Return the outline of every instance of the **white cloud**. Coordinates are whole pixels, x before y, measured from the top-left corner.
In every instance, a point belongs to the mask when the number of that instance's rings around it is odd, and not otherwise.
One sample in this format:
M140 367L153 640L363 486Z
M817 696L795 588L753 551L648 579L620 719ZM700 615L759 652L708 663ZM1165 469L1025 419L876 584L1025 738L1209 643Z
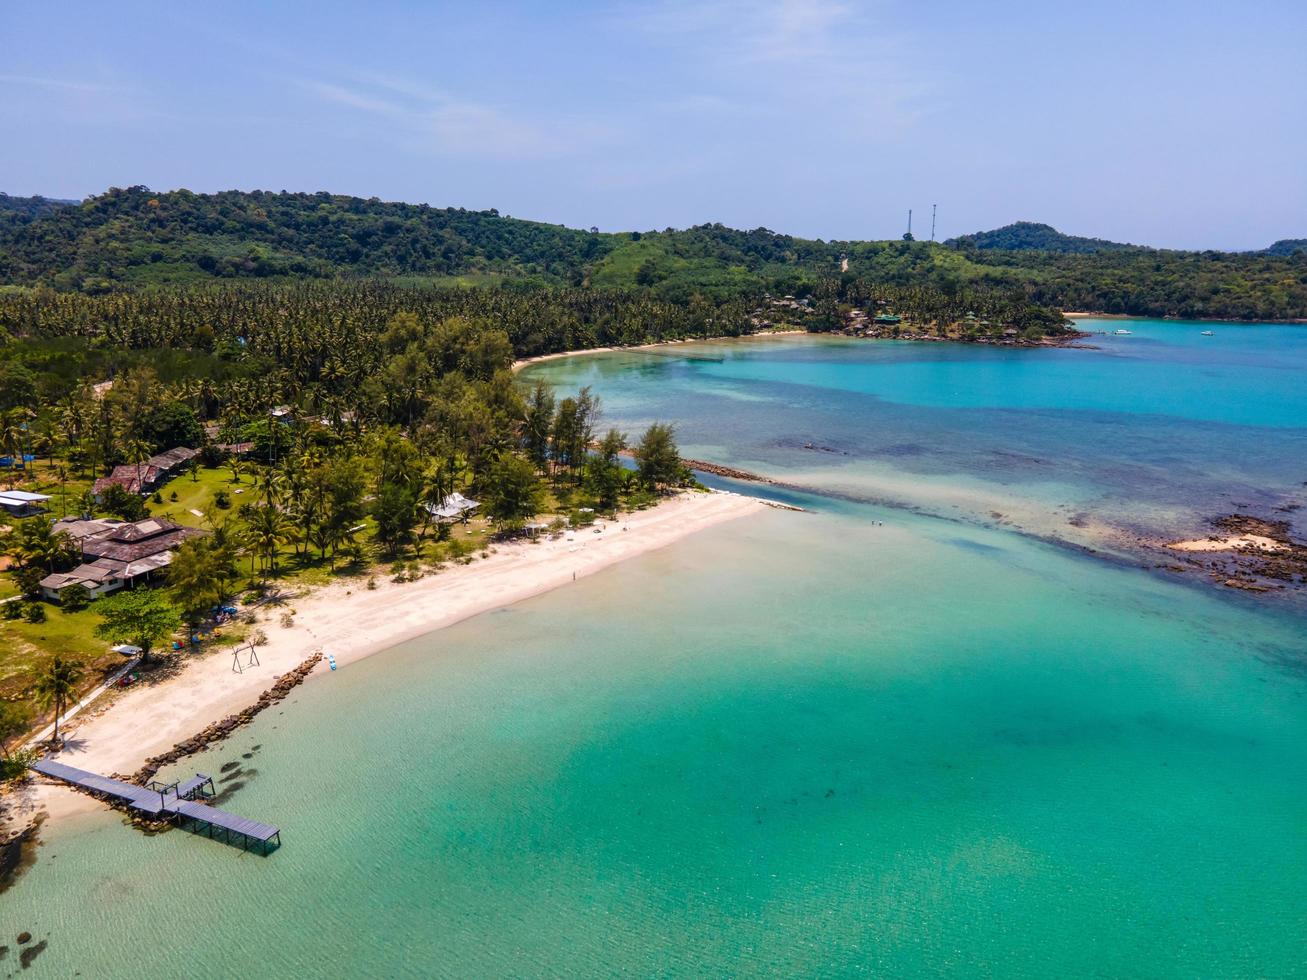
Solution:
M501 158L559 157L590 150L608 137L605 128L579 120L527 118L492 105L465 99L416 81L373 72L355 72L348 83L301 79L299 85L324 101L379 117L395 128L395 137L434 153Z
M304 88L326 101L376 114L402 116L406 110L389 102L337 84L319 81L304 80L300 83Z
M122 86L100 82L24 75L0 74L0 84L6 84L69 92L93 94L120 92L125 91Z
M632 25L666 56L675 57L695 75L700 99L713 99L745 112L750 105L757 111L830 125L833 111L846 127L906 128L930 111L934 85L914 62L915 40L890 27L880 15L881 3L828 0L661 0L649 6L628 9L622 22Z

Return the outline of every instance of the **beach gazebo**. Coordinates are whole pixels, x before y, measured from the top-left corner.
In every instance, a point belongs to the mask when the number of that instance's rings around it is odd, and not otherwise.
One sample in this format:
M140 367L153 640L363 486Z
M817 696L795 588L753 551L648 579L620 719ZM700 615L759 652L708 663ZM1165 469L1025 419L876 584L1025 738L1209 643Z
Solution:
M454 492L444 497L440 504L428 504L424 505L428 513L437 521L454 520L466 521L471 514L480 506L478 502L470 499L458 492Z

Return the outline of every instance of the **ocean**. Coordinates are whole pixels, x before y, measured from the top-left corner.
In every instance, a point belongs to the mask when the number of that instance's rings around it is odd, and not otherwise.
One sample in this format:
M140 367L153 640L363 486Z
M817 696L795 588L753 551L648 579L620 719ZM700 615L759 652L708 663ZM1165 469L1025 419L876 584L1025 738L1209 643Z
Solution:
M652 419L676 422L684 453L784 479L786 490L716 482L804 506L723 524L554 592L456 625L314 680L231 740L175 770L219 773L231 809L281 826L284 847L263 859L179 831L146 838L107 813L48 830L35 862L0 899L12 969L19 930L47 943L30 976L604 976L615 975L1294 976L1307 960L1307 618L1284 597L1238 595L1087 552L1119 533L1187 533L1227 509L1290 506L1307 480L1307 329L1136 321L1129 337L1093 337L1097 350L1027 350L795 337L592 355L532 365L524 378L595 388L608 422L635 433Z

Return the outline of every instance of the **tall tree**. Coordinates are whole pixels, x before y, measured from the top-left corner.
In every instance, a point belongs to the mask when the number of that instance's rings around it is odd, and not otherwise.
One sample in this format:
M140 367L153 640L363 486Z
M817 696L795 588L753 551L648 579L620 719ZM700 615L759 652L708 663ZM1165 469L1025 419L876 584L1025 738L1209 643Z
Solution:
M418 495L416 490L410 486L387 482L382 484L373 504L373 516L376 523L377 540L393 553L412 540L414 531L418 524Z
M527 399L523 440L528 457L538 470L544 470L548 459L550 435L556 404L555 396L552 389L543 382L538 382Z
M76 545L66 533L53 531L53 521L47 517L37 516L20 522L7 537L5 543L6 551L15 561L19 568L42 568L49 574L76 559L77 553Z
M248 507L242 511L245 521L245 537L251 554L260 557L261 567L271 572L276 572L278 549L290 540L294 530L294 525L280 507L271 502Z
M167 579L171 595L185 622L192 627L204 621L213 609L228 598L228 589L236 574L234 549L225 537L190 538L177 547L167 570Z
M151 652L155 645L172 637L182 624L181 612L161 591L139 588L114 594L96 601L96 609L102 620L94 630L97 636L110 642L125 642L142 648L142 663L149 663Z
M505 528L513 529L521 527L524 521L537 513L542 503L544 488L531 463L517 456L510 455L500 459L492 469L488 495L485 505L486 512Z
M662 423L654 423L646 430L634 451L639 478L649 489L660 490L670 486L678 485L684 481L684 467L680 459L673 427Z
M624 479L624 472L618 460L620 455L627 447L626 435L614 428L605 435L590 458L587 467L587 482L596 496L599 507L603 510L610 510L616 507Z
M59 744L59 721L77 695L77 690L84 673L83 665L77 661L66 660L56 655L37 676L33 688L34 701L43 710L53 709L54 724L51 745Z

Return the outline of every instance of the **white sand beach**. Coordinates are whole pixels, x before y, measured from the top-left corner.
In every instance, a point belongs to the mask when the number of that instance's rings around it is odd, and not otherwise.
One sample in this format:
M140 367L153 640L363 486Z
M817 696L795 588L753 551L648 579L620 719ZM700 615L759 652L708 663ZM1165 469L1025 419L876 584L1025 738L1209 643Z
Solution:
M1193 552L1219 552L1240 549L1252 549L1270 553L1288 550L1288 545L1266 536L1247 533L1245 534L1188 540L1169 543L1168 547L1178 551Z
M256 649L260 665L234 673L229 646L193 658L176 676L157 684L116 692L87 708L68 725L68 746L56 756L62 762L101 773L129 772L212 723L253 703L282 674L292 669L318 649L333 656L340 667L458 621L569 584L617 562L663 547L699 530L758 511L763 505L754 498L728 493L684 492L652 508L597 523L602 529L585 528L567 532L558 539L486 545L491 553L466 565L454 565L414 582L395 583L378 575L375 589L368 589L366 577L328 586L267 610L259 624L269 639ZM39 779L13 798L9 821L19 822L42 810L52 819L104 808L94 800ZM280 626L281 614L293 610L293 626ZM329 670L324 661L309 682Z
M622 351L629 352L665 347L761 339L802 334L806 335L807 331L799 329L784 329L761 331L749 334L714 337L675 339L646 344L620 347L609 346L589 348L539 355L517 360L512 364L512 370L516 372L531 364L565 358Z

